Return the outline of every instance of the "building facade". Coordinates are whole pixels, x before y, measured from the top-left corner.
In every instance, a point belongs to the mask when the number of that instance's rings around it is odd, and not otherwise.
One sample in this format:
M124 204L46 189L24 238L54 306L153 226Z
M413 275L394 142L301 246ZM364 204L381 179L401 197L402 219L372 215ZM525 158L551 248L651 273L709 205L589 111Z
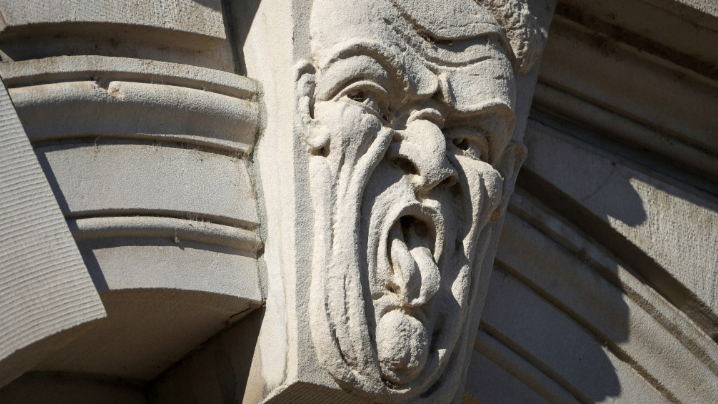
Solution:
M115 0L0 0L1 134L6 143L0 152L0 397L2 403L575 403L718 403L718 4L711 0L454 0L432 2L405 0Z

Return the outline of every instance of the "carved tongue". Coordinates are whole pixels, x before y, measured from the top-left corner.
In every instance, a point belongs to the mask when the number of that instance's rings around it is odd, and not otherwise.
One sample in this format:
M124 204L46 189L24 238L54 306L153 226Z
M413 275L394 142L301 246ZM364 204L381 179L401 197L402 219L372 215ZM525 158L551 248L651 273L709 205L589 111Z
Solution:
M380 360L382 374L384 378L398 385L406 384L420 373L427 361L430 341L425 324L411 314L410 306L419 306L427 302L438 289L440 280L438 267L433 257L430 241L425 223L411 217L404 217L392 227L389 236L389 251L393 273L392 283L398 288L397 292L402 298L404 308L393 309L379 319L376 331L378 360Z
M440 278L439 269L434 259L429 240L426 236L426 226L422 223L411 223L407 226L407 221L403 220L399 223L395 224L390 233L390 255L394 273L394 282L400 290L401 295L407 299L407 303L413 306L418 306L428 301L438 289Z

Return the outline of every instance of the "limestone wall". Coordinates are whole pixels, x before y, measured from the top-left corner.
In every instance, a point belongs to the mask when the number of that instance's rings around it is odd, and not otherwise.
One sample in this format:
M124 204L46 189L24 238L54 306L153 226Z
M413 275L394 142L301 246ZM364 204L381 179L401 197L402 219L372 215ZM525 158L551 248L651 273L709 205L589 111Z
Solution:
M235 73L235 60L226 33L221 1L86 2L80 1L43 2L2 1L0 7L4 19L0 34L0 73L15 109L79 250L108 316L75 331L71 340L33 363L28 362L23 371L45 372L58 371L120 378L136 382L149 382L210 337L262 304L256 255L261 246L257 230L259 221L248 161L259 125L258 83ZM45 338L58 330L47 328Z
M715 244L718 239L715 136L718 87L715 72L701 68L715 63L715 47L707 46L710 37L715 44L715 15L688 19L700 6L663 2L559 1L543 59L525 142L529 151L503 233L467 386L467 392L482 403L503 403L509 390L510 402L584 403L591 402L714 402L718 396L715 298L718 267ZM677 15L675 7L687 7Z
M150 1L0 0L0 75L8 96L0 95L0 136L15 141L0 158L0 185L33 182L22 200L0 188L0 210L18 215L0 217L5 245L0 251L0 403L258 403L277 386L267 403L368 403L321 369L309 326L309 272L279 270L310 267L312 233L297 231L315 218L306 199L311 175L301 169L307 147L295 134L295 62L310 55L309 0L154 0ZM529 151L505 216L483 312L470 342L462 403L718 403L718 73L718 8L709 0L559 0L540 68L516 80L519 87L536 89L518 95L518 133ZM22 155L28 175L5 175ZM544 17L551 14L551 2L537 2ZM431 46L451 46L449 39Z

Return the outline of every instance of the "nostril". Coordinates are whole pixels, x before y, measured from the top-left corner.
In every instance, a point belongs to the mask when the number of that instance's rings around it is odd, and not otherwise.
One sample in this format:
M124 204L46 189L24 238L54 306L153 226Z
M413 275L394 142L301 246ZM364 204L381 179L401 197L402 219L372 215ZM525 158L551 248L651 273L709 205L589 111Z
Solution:
M392 159L391 162L395 167L399 168L409 174L418 175L419 171L415 164L411 161L405 157L397 156Z
M396 285L392 283L389 283L386 287L388 291L394 294L400 294L401 291L399 287Z
M325 146L319 149L313 150L311 151L312 155L326 157L328 157L329 153L329 145L325 145Z
M469 140L466 138L455 138L451 141L455 146L462 150L468 150L470 147Z

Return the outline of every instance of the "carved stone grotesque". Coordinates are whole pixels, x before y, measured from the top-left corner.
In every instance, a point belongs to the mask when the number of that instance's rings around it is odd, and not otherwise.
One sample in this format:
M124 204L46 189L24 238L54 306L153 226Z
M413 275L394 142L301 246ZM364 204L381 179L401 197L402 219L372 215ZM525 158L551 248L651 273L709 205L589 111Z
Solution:
M257 151L266 212L267 307L251 374L262 379L263 387L246 395L245 402L290 403L298 390L320 388L336 402L351 400L394 403L444 403L461 401L463 382L473 348L505 210L526 151L521 141L537 71L535 64L542 50L552 6L544 0L450 0L438 2L402 0L312 0L310 9L294 4L290 42L280 32L288 25L253 27L245 46L249 73L263 82L268 121ZM284 1L261 5L259 15L287 15ZM262 45L269 36L274 42L271 55ZM287 85L293 85L294 96L287 102ZM286 48L292 49L292 62L287 64ZM283 74L292 64L294 77ZM544 13L538 20L535 9Z
M429 2L374 0L351 1L314 0L310 26L312 60L300 63L296 83L299 130L306 144L313 215L313 251L309 308L311 333L320 362L342 387L391 402L422 401L435 403L452 400L457 392L454 380L460 380L472 348L483 298L481 291L492 267L501 220L526 151L522 144L513 141L516 97L515 74L531 67L543 35L519 2L457 0L438 3Z

